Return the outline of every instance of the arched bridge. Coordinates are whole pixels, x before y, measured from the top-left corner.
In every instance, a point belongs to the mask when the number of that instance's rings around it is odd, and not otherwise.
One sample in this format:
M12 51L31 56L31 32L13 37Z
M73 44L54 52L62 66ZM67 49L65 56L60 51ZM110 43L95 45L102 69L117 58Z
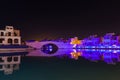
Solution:
M38 42L40 41L36 41L32 42L26 42L26 46L27 45L34 48L39 49L40 49L45 45L49 44L53 44L57 46L59 48L72 48L72 45L69 43L62 42L52 41L46 41Z

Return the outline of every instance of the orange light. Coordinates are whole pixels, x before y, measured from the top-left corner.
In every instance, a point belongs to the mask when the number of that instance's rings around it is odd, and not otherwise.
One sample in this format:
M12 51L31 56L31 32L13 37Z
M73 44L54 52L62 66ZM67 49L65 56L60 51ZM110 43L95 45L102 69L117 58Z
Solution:
M74 38L72 38L70 44L81 44L81 40L77 40L79 39L76 37Z
M72 57L73 58L77 60L80 55L81 57L82 53L80 52L72 52L70 53Z

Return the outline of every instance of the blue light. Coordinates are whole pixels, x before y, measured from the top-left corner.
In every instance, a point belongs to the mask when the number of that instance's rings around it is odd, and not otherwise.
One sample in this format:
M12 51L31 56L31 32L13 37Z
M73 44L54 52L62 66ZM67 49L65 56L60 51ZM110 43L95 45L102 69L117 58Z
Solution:
M104 52L106 50L102 49L101 48L101 52Z
M94 49L92 49L92 51L97 51Z
M51 45L47 46L50 48L48 49L52 49L52 46Z
M110 46L108 46L108 48L113 48Z
M95 48L95 46L92 46L92 48Z
M49 49L51 51L54 49Z
M109 50L110 53L112 50Z
M113 53L117 53L117 50L114 50Z
M120 48L120 46L117 46L117 48Z

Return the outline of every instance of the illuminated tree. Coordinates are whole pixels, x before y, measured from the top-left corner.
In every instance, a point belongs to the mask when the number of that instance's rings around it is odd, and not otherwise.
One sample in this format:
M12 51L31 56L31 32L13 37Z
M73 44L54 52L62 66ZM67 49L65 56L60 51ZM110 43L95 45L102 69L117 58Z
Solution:
M75 38L71 38L71 40L70 44L73 44L73 47L77 47L75 46L81 44L81 40L78 40L78 37L73 37Z

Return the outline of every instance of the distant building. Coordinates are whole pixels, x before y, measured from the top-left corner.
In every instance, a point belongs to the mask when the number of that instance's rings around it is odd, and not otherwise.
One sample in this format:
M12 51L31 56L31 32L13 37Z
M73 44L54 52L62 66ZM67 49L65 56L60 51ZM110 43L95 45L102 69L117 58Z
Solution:
M97 45L100 44L100 37L97 37L97 35L93 35L89 36L89 37L82 40L82 45L91 45L89 46L93 45Z
M7 26L6 25L5 30L0 30L0 45L20 45L21 43L21 41L20 30L16 30L12 27L14 26Z
M115 33L107 33L103 38L102 44L103 43L105 45L110 45L119 44L120 42L120 36L119 35L117 36L116 37Z

